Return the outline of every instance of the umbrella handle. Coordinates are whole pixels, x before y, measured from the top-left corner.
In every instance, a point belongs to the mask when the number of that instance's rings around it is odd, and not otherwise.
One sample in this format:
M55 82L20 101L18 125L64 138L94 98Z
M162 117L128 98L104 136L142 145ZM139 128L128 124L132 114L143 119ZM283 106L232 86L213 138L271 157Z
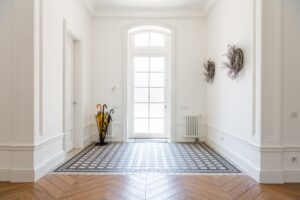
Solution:
M103 106L103 111L104 113L104 109L108 107L107 106L105 103Z
M101 106L102 108L101 104L97 104L96 106L97 110L98 108L100 112L101 110Z
M110 111L110 115L113 114L114 114L114 109L111 109Z

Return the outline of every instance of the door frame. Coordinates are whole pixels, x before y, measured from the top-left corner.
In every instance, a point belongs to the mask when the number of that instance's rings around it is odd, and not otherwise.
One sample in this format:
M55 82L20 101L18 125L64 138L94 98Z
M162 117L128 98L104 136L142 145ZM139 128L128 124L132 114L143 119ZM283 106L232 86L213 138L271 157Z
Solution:
M67 42L67 38L71 36L74 41L74 78L73 82L74 92L74 97L77 102L76 106L74 106L73 114L74 116L74 139L73 143L75 148L83 148L84 144L83 127L83 84L84 82L83 77L83 65L84 67L83 58L84 55L83 52L84 43L81 35L65 18L63 24L64 28L63 35L63 125L64 143L63 143L65 154L66 152L66 122L65 118L66 114L66 102L65 98L66 94L66 87L65 83L67 74L65 73L66 65L66 52L67 48L66 46Z
M160 27L166 29L170 31L170 44L171 46L169 56L170 54L169 63L169 77L168 100L167 105L169 105L167 112L168 119L166 124L168 128L167 133L167 139L171 139L171 141L175 141L176 131L175 133L176 127L176 88L175 90L176 84L176 65L175 61L176 51L175 47L176 33L176 29L172 26L164 23L149 21L144 21L132 24L123 27L123 75L124 79L123 98L123 141L127 142L131 140L130 139L132 130L130 119L131 120L131 96L130 97L132 84L131 82L132 78L132 74L130 69L129 47L128 43L129 39L129 31L134 28L142 26L147 26L147 25Z

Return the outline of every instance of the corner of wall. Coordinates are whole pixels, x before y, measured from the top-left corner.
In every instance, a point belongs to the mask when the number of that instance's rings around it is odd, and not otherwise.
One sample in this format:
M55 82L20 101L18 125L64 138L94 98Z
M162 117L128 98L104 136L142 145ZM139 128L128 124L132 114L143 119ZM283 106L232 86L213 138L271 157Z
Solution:
M63 134L60 134L56 136L48 139L44 141L40 144L36 146L33 153L34 153L34 181L38 180L40 178L46 174L51 170L64 161L65 159L66 154L63 148L64 138Z
M257 181L261 180L260 179L260 161L259 159L260 155L259 148L255 145L250 143L246 140L226 131L211 125L208 125L208 134L206 142L209 146L213 147L215 150L239 167L241 171L248 174ZM238 151L234 150L238 149Z
M5 157L11 157L11 162L9 166L5 167L5 169L0 169L0 181L21 182L33 182L37 180L43 176L56 166L65 160L65 153L63 150L63 135L59 135L52 138L46 140L39 144L33 145L21 145L7 146L4 153L4 151L0 152L1 154L5 153Z

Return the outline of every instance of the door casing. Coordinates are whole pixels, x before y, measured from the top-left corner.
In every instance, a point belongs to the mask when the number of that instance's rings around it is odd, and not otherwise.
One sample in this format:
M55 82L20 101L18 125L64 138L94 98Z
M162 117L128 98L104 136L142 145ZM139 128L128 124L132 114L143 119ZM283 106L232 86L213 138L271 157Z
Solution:
M65 59L66 63L65 68L64 86L65 92L65 105L64 109L65 131L65 141L66 151L68 152L74 148L74 135L75 131L74 127L75 123L75 106L77 106L73 103L71 102L75 100L75 93L74 89L75 89L74 85L75 79L74 74L75 76L75 42L74 38L70 35L68 33L66 40L66 46Z
M171 46L169 53L169 87L168 94L166 94L170 97L168 100L168 105L167 114L168 118L167 125L169 128L167 132L167 138L172 140L170 141L175 141L176 119L176 71L175 54L176 50L175 45L176 31L175 27L168 24L162 23L155 21L150 21L146 20L128 25L123 28L123 45L124 49L123 54L124 76L123 74L124 80L123 78L124 83L123 94L123 105L124 109L123 118L123 141L128 142L126 141L131 141L131 135L132 129L130 121L131 117L131 107L129 102L131 102L130 96L131 92L131 84L130 80L132 80L131 73L129 50L129 43L128 45L129 37L129 31L138 27L151 25L161 27L170 31L170 37L169 41Z
M66 72L66 57L67 43L68 37L72 38L74 42L74 97L74 101L76 101L76 105L74 107L74 148L84 148L84 130L83 126L84 116L83 117L84 109L83 105L84 101L83 91L84 85L84 68L83 70L84 64L84 42L83 38L79 32L69 23L67 19L64 19L63 52L63 57L64 61L63 68L63 122L63 128L64 136L67 130L66 113L66 104L69 102L66 102L66 76L69 76ZM65 153L67 153L66 142L66 137L64 137L64 149Z

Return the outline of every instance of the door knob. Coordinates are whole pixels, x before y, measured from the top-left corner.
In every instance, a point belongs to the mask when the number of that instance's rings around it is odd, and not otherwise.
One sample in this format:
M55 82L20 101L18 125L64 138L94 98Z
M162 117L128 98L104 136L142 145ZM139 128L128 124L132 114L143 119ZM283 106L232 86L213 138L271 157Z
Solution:
M77 105L77 101L73 101L73 105Z

